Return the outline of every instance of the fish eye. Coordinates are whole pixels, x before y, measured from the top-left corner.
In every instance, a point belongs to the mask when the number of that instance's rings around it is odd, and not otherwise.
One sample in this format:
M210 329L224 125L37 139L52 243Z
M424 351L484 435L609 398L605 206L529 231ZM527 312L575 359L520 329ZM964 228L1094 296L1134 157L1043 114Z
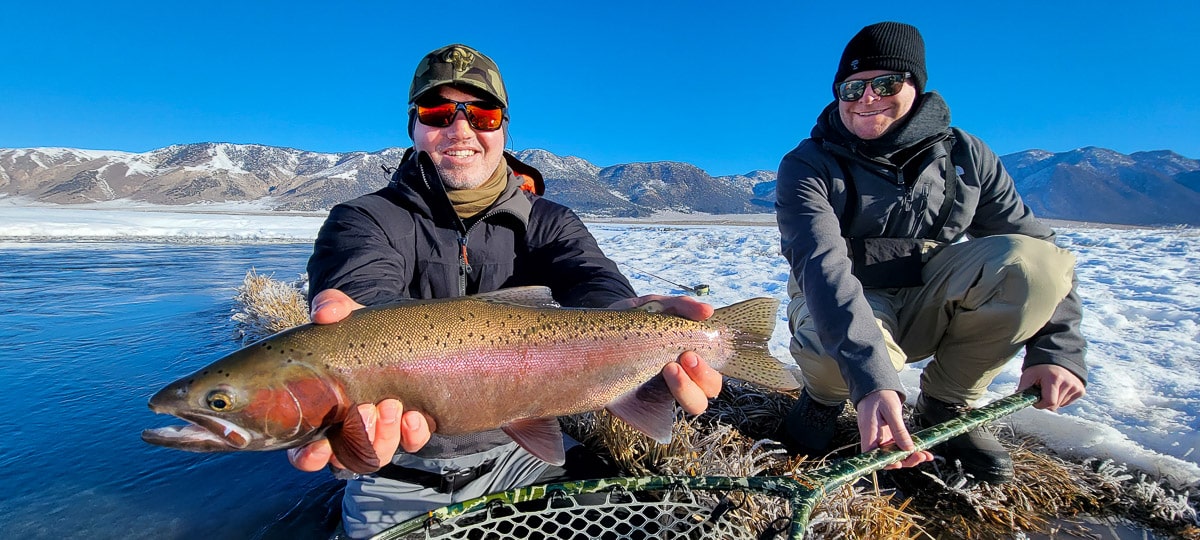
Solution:
M227 393L218 390L209 393L206 397L206 402L210 409L217 412L222 412L227 411L233 408L234 402L233 398Z

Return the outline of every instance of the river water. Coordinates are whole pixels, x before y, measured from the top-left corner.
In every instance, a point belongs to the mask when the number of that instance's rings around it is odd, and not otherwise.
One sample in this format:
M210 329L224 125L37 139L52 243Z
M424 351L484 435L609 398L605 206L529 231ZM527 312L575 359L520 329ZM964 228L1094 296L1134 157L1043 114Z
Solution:
M338 517L341 484L325 473L307 474L290 467L283 452L199 454L149 446L140 439L142 429L180 423L171 417L152 414L145 403L159 387L241 346L230 318L235 292L249 269L290 281L302 272L312 244L219 245L84 243L1 243L0 288L5 300L0 316L0 431L6 439L0 446L0 528L5 538L327 538Z

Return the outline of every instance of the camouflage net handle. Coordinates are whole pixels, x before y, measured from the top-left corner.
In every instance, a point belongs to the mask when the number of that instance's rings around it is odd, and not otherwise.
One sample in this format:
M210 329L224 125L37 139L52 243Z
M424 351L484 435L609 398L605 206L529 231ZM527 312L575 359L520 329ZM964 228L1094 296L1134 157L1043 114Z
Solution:
M608 537L605 532L624 538L752 538L746 528L721 523L731 505L731 498L717 493L757 493L785 499L791 506L790 524L768 526L767 532L785 533L792 540L802 540L815 504L828 493L910 455L909 451L878 449L804 472L796 477L782 476L724 477L719 476L614 478L538 485L492 494L439 508L378 534L374 539L452 538L528 538L531 532L550 538L585 538ZM1031 405L1039 400L1040 390L1035 386L943 423L912 434L916 451L927 450L948 440ZM582 536L562 536L558 533L575 531ZM660 491L657 497L637 496ZM643 536L626 534L631 531L643 531ZM595 522L600 529L584 530ZM525 523L535 514L537 523ZM588 494L594 494L591 502L585 502ZM528 506L538 500L545 504ZM515 506L525 504L524 510Z

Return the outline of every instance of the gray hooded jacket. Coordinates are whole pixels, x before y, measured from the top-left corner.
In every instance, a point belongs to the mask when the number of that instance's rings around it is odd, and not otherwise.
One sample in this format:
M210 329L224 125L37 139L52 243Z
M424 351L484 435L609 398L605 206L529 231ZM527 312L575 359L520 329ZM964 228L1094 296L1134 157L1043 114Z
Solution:
M1034 217L1017 192L1014 183L996 155L979 139L949 125L949 110L939 94L931 92L921 96L906 119L879 139L867 141L850 134L841 122L836 101L823 111L810 135L783 158L778 171L776 207L782 250L791 267L791 274L817 323L821 344L836 358L855 404L870 392L886 389L904 393L858 279L853 275L845 237L929 238L944 242L1000 234L1020 234L1053 242L1055 232ZM1080 332L1081 302L1074 289L1057 307L1050 321L1026 344L1025 366L1051 363L1065 368L1086 382L1085 342ZM960 169L951 215L942 229L933 232L946 192L946 170L951 160L943 142L952 137L954 145L967 145L967 152L956 149L954 155L970 155L969 161L952 163ZM841 220L853 215L843 232ZM849 190L847 178L853 178L853 188Z

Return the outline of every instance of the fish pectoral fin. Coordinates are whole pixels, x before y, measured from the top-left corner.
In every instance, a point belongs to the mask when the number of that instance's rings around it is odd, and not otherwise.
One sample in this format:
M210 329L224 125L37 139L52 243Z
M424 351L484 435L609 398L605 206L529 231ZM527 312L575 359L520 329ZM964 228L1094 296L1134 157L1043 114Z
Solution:
M543 418L531 418L518 420L506 425L501 429L523 448L536 457L552 465L559 466L565 464L565 452L562 433L558 420L553 416Z
M381 464L368 435L366 426L357 410L352 410L343 423L332 427L327 431L326 435L330 442L333 453L345 468L355 473L364 474L375 472L380 468Z
M609 412L644 434L665 445L671 441L675 415L675 400L661 373L649 381L622 395L605 407Z

